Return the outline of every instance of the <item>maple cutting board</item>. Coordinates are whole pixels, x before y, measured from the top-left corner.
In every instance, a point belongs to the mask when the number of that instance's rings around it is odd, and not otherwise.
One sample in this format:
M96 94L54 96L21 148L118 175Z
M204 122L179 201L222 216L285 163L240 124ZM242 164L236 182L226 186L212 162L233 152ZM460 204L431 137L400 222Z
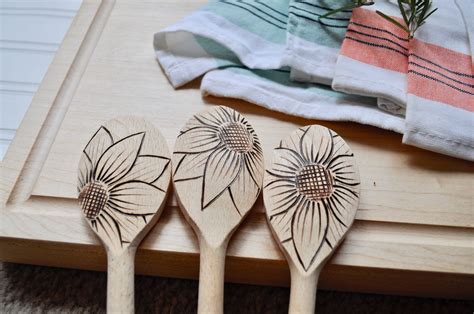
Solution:
M148 1L128 0L85 0L38 91L1 165L0 190L0 259L5 261L97 270L105 270L106 258L98 240L87 226L77 202L76 173L81 151L93 131L106 121L117 116L138 115L145 117L159 127L171 149L180 127L195 113L220 103L236 109L246 116L260 136L267 165L273 149L284 135L299 126L318 123L334 130L346 140L356 155L361 177L361 199L354 226L322 274L319 287L326 289L466 298L474 296L474 212L473 197L474 179L472 163L402 145L400 135L372 127L349 123L336 123L291 117L241 101L208 97L202 98L196 82L178 90L173 90L154 58L152 43L153 34L204 4L205 0L193 1L163 0ZM287 264L272 237L264 216L262 198L230 242L226 267L227 281L275 285L289 285L289 273ZM199 265L198 246L191 229L178 209L175 197L171 197L157 226L152 230L137 251L137 273L197 279Z

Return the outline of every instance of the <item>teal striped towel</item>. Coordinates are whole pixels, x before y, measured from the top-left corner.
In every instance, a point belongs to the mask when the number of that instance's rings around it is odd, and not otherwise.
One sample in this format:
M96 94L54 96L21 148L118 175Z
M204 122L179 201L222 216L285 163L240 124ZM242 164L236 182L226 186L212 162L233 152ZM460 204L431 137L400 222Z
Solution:
M173 86L178 87L202 75L201 92L205 94L242 99L270 109L293 115L309 118L339 121L354 121L396 131L402 133L404 126L403 118L380 110L377 106L376 99L346 94L334 91L327 85L295 82L291 80L291 72L299 68L292 63L291 48L287 44L287 36L308 40L299 29L293 29L289 26L291 1L232 1L225 1L212 1L207 5L173 25L155 34L154 43L156 57ZM300 69L305 70L304 64Z
M351 10L344 10L325 18L320 19L321 16L338 7L352 3L352 1L348 0L337 1L331 0L291 0L289 6L289 14L288 18L286 50L284 63L291 68L291 76L293 80L299 81L320 83L330 85L334 76L336 63L340 48L346 32L351 15Z

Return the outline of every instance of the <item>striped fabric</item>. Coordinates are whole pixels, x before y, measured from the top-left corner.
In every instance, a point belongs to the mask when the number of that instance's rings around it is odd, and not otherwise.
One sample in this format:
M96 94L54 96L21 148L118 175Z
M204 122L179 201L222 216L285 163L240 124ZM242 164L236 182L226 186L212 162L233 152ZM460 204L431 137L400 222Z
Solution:
M173 86L178 87L202 75L201 91L205 94L243 99L270 109L293 115L319 119L351 121L373 125L403 133L404 119L377 109L376 99L350 95L333 91L329 86L295 82L290 79L291 69L284 65L287 33L287 21L289 14L289 1L278 1L212 1L200 10L193 13L177 23L155 34L154 43L156 57Z
M445 154L474 161L474 72L471 46L468 33L461 12L474 11L474 1L458 1L457 6L454 1L439 0L434 3L440 8L417 33L415 39L410 42L408 64L406 129L402 140L406 143Z
M343 121L354 121L404 133L404 142L466 159L466 153L453 153L441 146L426 145L418 140L412 140L406 133L409 118L417 116L410 111L405 120L405 111L408 101L407 82L412 79L409 75L411 43L407 41L403 32L380 18L371 10L357 9L348 21L350 12L342 12L331 19L320 21L316 18L329 9L329 0L297 1L265 0L214 1L175 24L155 34L154 43L156 58L173 86L178 87L202 75L201 90L203 94L242 99L283 113L310 118ZM388 1L380 1L385 7L381 10L398 12L398 8ZM330 84L332 80L332 88L315 82Z
M335 76L332 87L336 90L351 94L364 95L378 98L378 104L380 108L394 114L404 116L406 105L406 77L408 62L408 41L403 31L376 14L375 9L385 12L400 21L398 6L386 0L378 0L376 4L367 8L359 8L354 10L349 25L335 68Z
M330 85L334 76L335 66L340 47L346 31L351 14L351 10L345 10L319 21L319 17L341 5L349 4L350 0L341 1L337 3L331 0L304 1L298 0L292 0L289 4L289 17L288 21L286 49L283 63L291 68L291 78L298 81L320 83Z
M0 72L0 160L2 159L33 97L67 30L82 0L55 1L51 0L21 1L8 1L2 0L0 4L1 31L0 36L0 53L1 57Z
M473 133L474 129L474 80L472 64L472 55L467 31L460 11L453 0L434 2L439 9L417 33L415 39L408 41L405 33L393 24L388 23L374 12L375 8L385 12L392 10L395 19L403 20L396 16L398 9L394 3L378 1L375 7L370 9L358 8L353 12L336 66L336 74L332 86L336 90L359 95L374 96L379 98L379 106L391 112L406 116L406 121L403 142L452 156L470 160L474 159ZM465 2L463 8L467 11L474 9L474 4Z

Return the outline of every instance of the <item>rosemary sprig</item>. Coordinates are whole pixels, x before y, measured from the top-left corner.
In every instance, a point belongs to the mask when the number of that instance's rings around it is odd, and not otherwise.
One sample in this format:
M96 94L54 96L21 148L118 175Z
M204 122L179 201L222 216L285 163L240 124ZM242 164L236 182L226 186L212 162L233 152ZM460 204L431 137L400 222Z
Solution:
M408 35L408 39L412 39L416 31L426 22L427 18L433 14L437 9L437 8L430 11L432 4L432 0L398 0L398 5L405 24L403 25L394 19L381 12L377 10L376 13L387 20L404 30Z
M415 33L437 9L430 10L432 5L432 0L397 0L400 11L403 18L404 25L393 18L380 11L376 10L376 13L391 23L402 29L407 33L408 39L412 39ZM349 4L331 11L319 17L319 19L322 19L344 10L352 9L360 7L374 4L374 1L366 0L350 0L353 2Z

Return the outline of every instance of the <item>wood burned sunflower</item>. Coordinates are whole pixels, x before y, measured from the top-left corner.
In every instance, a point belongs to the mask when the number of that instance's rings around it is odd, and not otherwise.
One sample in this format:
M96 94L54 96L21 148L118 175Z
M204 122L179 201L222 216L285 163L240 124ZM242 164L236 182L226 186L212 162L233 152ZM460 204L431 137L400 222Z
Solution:
M227 192L235 208L241 216L249 209L260 192L260 184L263 179L263 160L260 142L253 128L241 114L232 109L222 106L218 106L194 116L180 133L177 140L174 153L175 157L173 179L175 184L192 180L202 180L200 205L202 211Z
M104 234L110 244L116 247L121 247L132 240L143 225L147 223L151 216L155 214L161 202L160 198L151 196L156 195L156 191L165 192L160 186L162 178L170 162L169 158L155 155L143 154L142 149L146 132L139 132L116 140L107 128L102 126L94 135L83 151L80 162L78 183L79 201L85 217L95 231Z
M275 150L271 169L266 171L264 186L264 197L268 217L274 231L282 244L292 246L304 270L308 270L314 262L319 252L326 246L331 249L337 245L354 219L355 212L351 208L357 208L359 197L359 175L353 154L349 147L341 137L331 130L320 126L313 125L299 129L283 140Z

